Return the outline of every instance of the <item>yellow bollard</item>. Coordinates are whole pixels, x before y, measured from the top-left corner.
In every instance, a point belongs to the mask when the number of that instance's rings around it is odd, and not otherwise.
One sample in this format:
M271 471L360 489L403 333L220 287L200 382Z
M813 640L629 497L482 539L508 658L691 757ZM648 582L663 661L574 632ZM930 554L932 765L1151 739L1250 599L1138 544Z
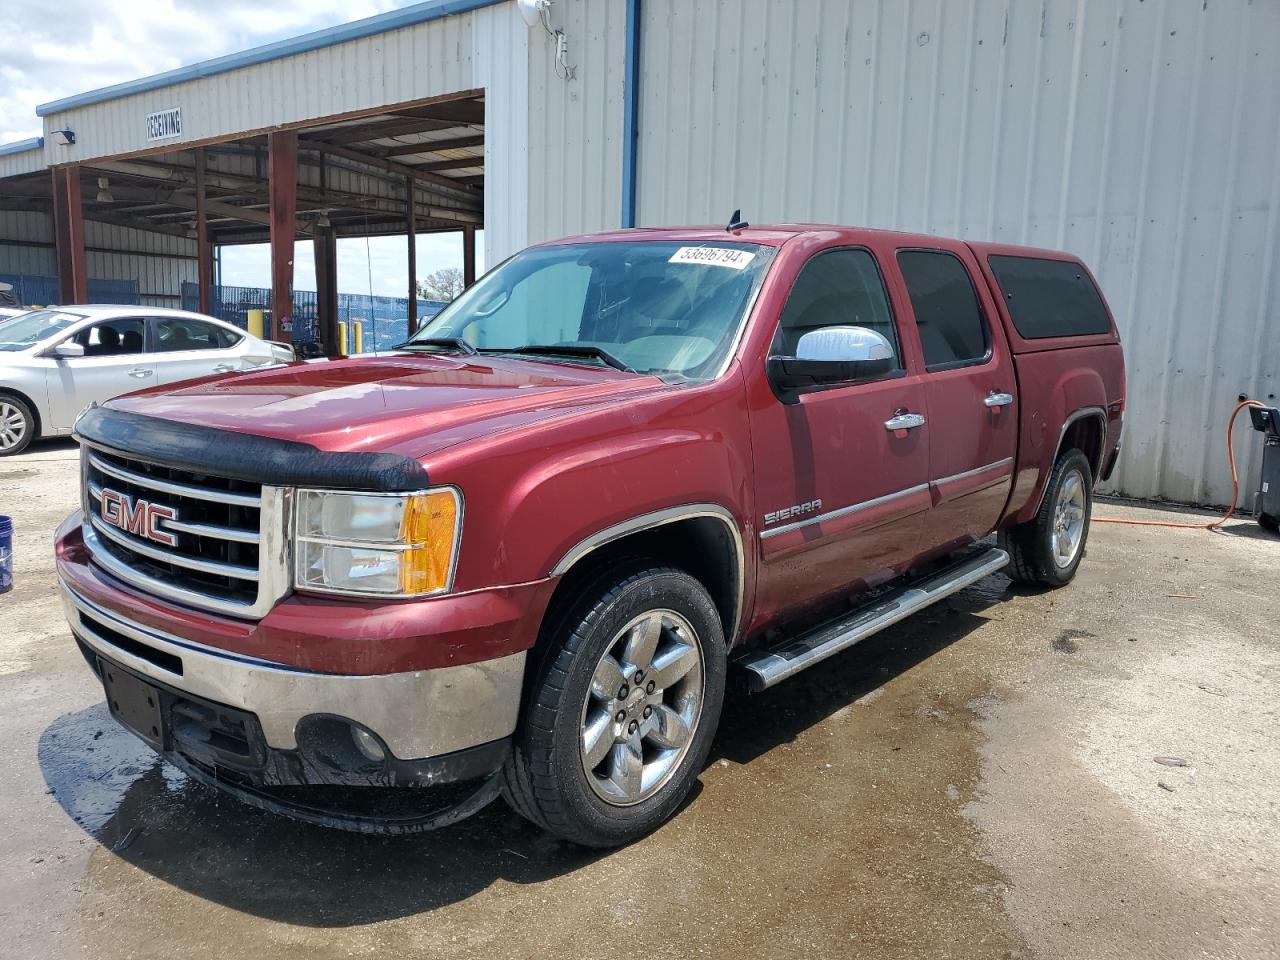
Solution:
M264 338L265 322L265 311L258 309L252 309L247 311L247 324L250 335L260 338Z
M363 328L363 321L355 321L353 325L354 329L354 344L353 353L358 354L363 353L363 344L362 340Z
M348 354L347 325L346 321L338 321L338 353L344 356Z

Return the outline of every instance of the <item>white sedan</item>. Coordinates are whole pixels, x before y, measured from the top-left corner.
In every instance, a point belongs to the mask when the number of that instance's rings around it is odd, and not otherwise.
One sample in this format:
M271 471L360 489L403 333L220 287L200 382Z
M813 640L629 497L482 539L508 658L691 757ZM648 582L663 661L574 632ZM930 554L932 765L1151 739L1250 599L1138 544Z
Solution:
M0 456L17 454L35 438L68 435L78 414L88 405L152 385L166 385L193 378L241 371L294 359L293 348L254 337L228 323L203 315L168 309L131 306L70 306L31 311L0 322Z

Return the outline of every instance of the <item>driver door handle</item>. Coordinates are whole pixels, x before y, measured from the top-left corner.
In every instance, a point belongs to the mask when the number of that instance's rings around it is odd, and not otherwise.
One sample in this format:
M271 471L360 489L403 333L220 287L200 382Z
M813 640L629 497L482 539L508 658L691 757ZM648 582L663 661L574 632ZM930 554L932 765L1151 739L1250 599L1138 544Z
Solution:
M984 400L984 404L989 408L998 408L1003 406L1012 404L1014 400L1013 394L992 390Z
M215 373L225 373L234 372L237 368L233 365L222 363L220 363L213 368Z
M151 368L135 368L127 372L133 378L141 379L152 376L154 372Z
M895 411L895 416L884 422L885 429L889 431L909 430L923 426L927 420L924 415L903 410Z

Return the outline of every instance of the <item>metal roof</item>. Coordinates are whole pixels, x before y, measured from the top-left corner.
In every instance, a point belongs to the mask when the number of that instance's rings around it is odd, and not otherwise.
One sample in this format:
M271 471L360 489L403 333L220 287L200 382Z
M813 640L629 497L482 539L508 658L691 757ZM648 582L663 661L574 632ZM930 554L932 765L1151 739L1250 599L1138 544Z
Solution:
M12 155L42 149L44 145L44 137L35 137L5 144L0 144L0 156Z

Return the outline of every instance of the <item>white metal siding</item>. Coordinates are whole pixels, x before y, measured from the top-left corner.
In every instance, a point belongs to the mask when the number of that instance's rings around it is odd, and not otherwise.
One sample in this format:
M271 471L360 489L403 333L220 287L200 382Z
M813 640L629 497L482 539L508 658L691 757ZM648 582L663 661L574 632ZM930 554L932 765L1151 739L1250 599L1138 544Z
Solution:
M45 116L45 130L68 128L76 131L76 145L56 148L49 156L55 163L115 156L157 147L146 140L146 115L176 106L182 108L183 136L163 143L170 146L360 111L472 89L472 14L447 17L159 89Z
M1084 257L1100 278L1124 337L1129 377L1124 454L1111 486L1125 493L1222 504L1231 496L1223 443L1226 418L1240 391L1266 398L1280 389L1280 205L1280 3L1243 0L792 0L644 0L638 215L640 224L723 222L736 206L753 222L817 220L1065 248ZM1236 437L1244 478L1256 477L1259 444L1247 428Z
M553 24L568 35L568 61L575 70L575 78L567 82L555 75L555 44L537 27L529 35L529 242L535 242L560 236L617 227L620 223L625 12L625 0L563 0L552 5Z
M197 278L196 245L194 240L89 221L85 221L86 266L90 279L120 279L137 281L143 304L180 307L181 284L186 281L195 282ZM0 273L15 273L42 276L57 276L57 267L51 216L42 213L0 211ZM16 245L5 241L16 239L48 246Z
M491 267L528 244L529 192L529 96L528 91L530 31L512 3L478 10L473 16L473 85L486 91L485 157L484 262Z

